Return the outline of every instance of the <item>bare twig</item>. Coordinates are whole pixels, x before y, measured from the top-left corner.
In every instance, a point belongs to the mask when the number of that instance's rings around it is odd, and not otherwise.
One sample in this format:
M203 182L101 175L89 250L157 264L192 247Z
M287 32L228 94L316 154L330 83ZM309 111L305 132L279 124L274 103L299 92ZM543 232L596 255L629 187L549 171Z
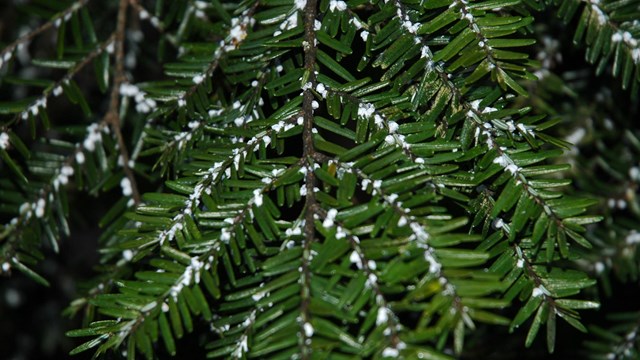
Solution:
M120 154L123 164L123 168L125 175L131 183L132 197L136 205L140 203L140 196L133 172L129 165L129 157L126 145L121 130L121 124L119 112L120 94L120 85L125 81L124 64L124 45L126 26L126 18L129 0L120 0L118 11L117 23L115 33L115 70L109 108L103 120L109 124L115 135L119 146Z
M61 12L56 16L51 19L37 28L20 37L0 51L0 59L4 58L5 54L11 53L19 46L30 41L38 35L56 25L57 27L57 22L65 20L64 18L68 16L79 9L87 4L90 0L80 0Z

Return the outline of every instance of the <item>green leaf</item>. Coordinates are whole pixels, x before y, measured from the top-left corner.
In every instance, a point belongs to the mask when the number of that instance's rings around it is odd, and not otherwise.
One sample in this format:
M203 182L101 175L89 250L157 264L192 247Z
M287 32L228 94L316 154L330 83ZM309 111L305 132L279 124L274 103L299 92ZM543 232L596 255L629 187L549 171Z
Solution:
M531 296L527 302L518 312L512 321L510 327L510 332L511 332L518 327L532 315L534 311L536 311L542 302L544 297L540 296Z
M539 307L537 311L531 326L527 334L525 344L526 348L531 346L535 338L542 323L547 319L544 318L548 317L548 311L549 307L546 303Z
M70 355L75 355L79 353L83 352L97 346L108 338L108 334L104 334L96 338L86 342L70 351Z
M350 72L337 62L331 57L321 50L319 48L317 51L317 58L320 64L324 65L330 70L347 81L352 82L356 80L356 79Z
M0 149L0 158L2 158L3 162L9 167L18 178L18 179L24 183L28 183L28 180L23 173L19 165L16 163L14 161L8 153L4 149Z

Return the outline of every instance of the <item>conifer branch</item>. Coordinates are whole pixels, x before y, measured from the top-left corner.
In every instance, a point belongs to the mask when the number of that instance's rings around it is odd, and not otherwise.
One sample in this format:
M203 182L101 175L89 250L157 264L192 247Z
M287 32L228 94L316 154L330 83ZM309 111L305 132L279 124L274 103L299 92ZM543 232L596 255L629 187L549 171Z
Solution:
M533 317L524 346L531 345L541 324L547 323L547 339L555 339L557 316L582 331L581 310L599 307L580 291L595 284L584 272L570 269L574 263L605 278L618 263L615 257L589 255L588 228L602 217L585 215L592 201L563 197L570 180L556 178L570 166L558 163L562 151L547 148L567 144L548 129L559 122L543 118L536 92L527 108L513 94L527 95L518 79L536 81L531 72L542 68L518 47L534 44L527 36L549 21L528 16L525 6L541 10L545 5L508 0L392 1L371 2L334 0L160 2L122 0L96 23L84 9L59 31L55 46L60 60L33 60L33 66L64 68L61 81L10 73L5 83L45 97L0 103L0 113L9 115L0 130L0 166L24 178L21 184L3 172L0 181L0 210L15 218L0 227L0 274L17 270L45 285L48 281L31 270L42 257L42 237L54 241L68 229L68 182L91 194L121 185L123 191L99 224L109 224L100 239L102 274L84 296L71 304L67 313L85 313L88 325L67 335L91 338L70 354L95 349L96 357L112 351L150 359L161 355L161 341L169 354L177 354L181 338L207 324L212 332L189 335L205 337L207 358L442 358L451 347L458 357L493 331L476 331L476 323L517 328ZM47 124L46 98L63 93L87 115L94 109L87 104L105 103L107 109L83 133L75 118L41 135L33 119L39 114ZM636 70L627 46L637 39L636 28L621 20L620 33L599 33L600 72L614 48L616 60L622 56L626 76ZM162 65L149 56L154 45L135 41L126 55L125 32L138 26L147 20L162 38L178 46L176 58ZM590 46L595 30L613 31L607 24L599 25L595 4L612 21L628 3L570 0L558 13L583 10ZM640 239L631 223L605 223L605 229L622 226L594 242L614 247L621 236L632 253ZM24 113L38 140L22 142L23 132L13 128ZM153 192L140 196L133 181L134 166ZM629 209L640 209L629 187L624 198ZM626 166L613 167L640 180L640 171ZM93 33L108 34L116 24L107 42L99 44ZM149 64L154 71L143 74L135 62ZM93 60L97 76L81 70ZM589 178L572 184L577 192ZM93 84L108 95L98 98ZM587 154L575 152L575 164ZM126 128L133 131L128 148ZM589 152L601 153L601 143ZM537 81L543 91L547 79Z
M171 299L176 303L180 301L179 297L184 288L199 284L202 276L202 271L206 271L217 265L216 261L221 248L233 238L239 227L251 213L251 209L262 205L263 194L267 193L272 188L279 177L275 175L267 184L254 190L254 196L250 198L244 206L236 212L236 216L224 220L228 227L222 229L222 236L203 246L206 250L201 254L190 257L176 249L165 247L164 251L182 259L182 263L186 265L183 271L169 287L158 296L139 306L137 310L139 312L137 317L130 319L118 321L119 330L105 338L106 342L111 336L118 336L118 344L139 330L141 325L151 317L158 316L158 307L163 312L169 311ZM233 357L241 358L248 350L248 339L246 336L241 344L237 347ZM129 254L124 256L130 259L136 254ZM182 231L181 227L175 231ZM279 173L284 173L287 169Z
M6 131L12 126L16 124L21 120L26 120L30 116L36 116L41 111L46 111L47 100L52 96L56 97L63 93L63 86L69 83L75 76L79 72L105 51L112 53L115 39L115 34L112 34L109 38L98 45L78 62L72 66L62 78L56 81L53 85L48 87L42 92L42 96L32 103L24 110L18 113L10 120L0 126L0 130Z
M486 137L487 147L496 151L497 155L494 161L505 167L505 171L510 171L534 200L538 204L542 207L547 214L552 217L559 227L564 227L562 220L545 201L534 189L523 174L519 170L507 153L495 140L494 134L497 130L489 123L482 120L484 111L496 111L491 108L478 109L478 104L467 100L458 87L453 84L451 80L452 75L439 65L433 63L433 54L423 38L416 36L417 41L422 42L422 57L428 58L427 71L436 71L441 79L442 83L448 87L453 95L457 103L461 105L463 109L467 114L467 121L475 121L478 133L479 132ZM479 40L484 42L486 38L481 32L468 8L463 2L456 0L456 5L461 7L462 18L467 20L471 29L478 36L483 38ZM398 16L403 24L403 29L409 33L415 34L417 30L415 26L411 21L406 14L406 10L402 4L396 0L394 3L398 10ZM532 129L528 128L522 124L515 124L514 122L512 131L517 131L523 134L528 133L535 134ZM493 59L490 46L483 42L483 50L487 55L490 62L495 68L496 64Z
M307 0L304 13L304 39L303 43L305 76L307 82L304 87L302 108L303 114L303 158L307 165L305 176L306 195L305 200L305 215L303 249L302 274L303 274L301 295L302 299L301 306L301 356L303 360L309 359L311 355L310 343L313 332L309 330L310 324L310 318L309 309L311 293L311 271L309 270L311 246L315 239L315 227L314 212L317 205L315 197L316 180L313 170L314 166L313 157L316 152L313 139L314 119L314 95L311 90L316 87L316 36L314 27L316 19L317 0Z
M140 203L141 200L134 173L130 167L128 149L121 131L121 123L119 110L121 85L125 82L126 78L124 71L124 47L128 4L128 0L120 0L119 4L115 34L115 65L114 78L109 107L105 116L104 120L111 128L116 138L118 145L122 162L122 166L125 176L128 180L129 184L126 188L130 192L136 206Z
M335 220L338 213L334 208L327 211L321 208L316 208L316 212L324 224L332 224L324 227L330 227L336 224L336 238L341 238L346 237L350 244L352 251L350 257L350 261L356 265L358 269L362 271L367 278L365 288L370 288L373 292L377 308L376 325L387 325L383 335L390 337L389 346L385 346L382 352L382 357L397 357L400 351L407 346L398 336L398 329L397 316L390 307L389 302L385 297L378 282L378 277L375 272L376 266L375 261L368 259L359 244L360 242L359 238L351 233L342 222Z
M144 7L140 4L138 0L128 0L130 5L138 15L141 20L147 20L159 33L165 34L166 30L162 22L156 17L151 15L151 13ZM173 36L168 36L168 38L173 45L178 44Z
M82 149L90 143L93 144L99 140L95 138L106 130L106 123L102 122L99 124L92 125L87 128L87 134L85 138L74 145L74 150L63 159L59 164L58 168L48 180L34 195L36 196L23 203L20 208L18 216L11 219L9 223L5 224L0 235L0 241L7 239L0 252L0 263L13 263L17 252L17 248L20 244L21 236L22 231L35 220L45 221L48 213L58 210L50 203L54 192L60 191L61 187L65 187L69 185L69 178L73 176L75 171L73 166L80 167L84 161L85 157ZM62 230L69 236L69 230L67 225L63 224ZM53 248L57 253L58 247L57 241L52 241ZM63 218L68 214L61 214Z
M25 34L7 46L0 50L0 67L2 69L3 63L7 62L12 58L12 54L15 49L26 44L31 41L37 36L49 29L53 27L59 27L63 21L65 22L69 20L73 13L79 10L87 4L90 0L79 0L43 24Z

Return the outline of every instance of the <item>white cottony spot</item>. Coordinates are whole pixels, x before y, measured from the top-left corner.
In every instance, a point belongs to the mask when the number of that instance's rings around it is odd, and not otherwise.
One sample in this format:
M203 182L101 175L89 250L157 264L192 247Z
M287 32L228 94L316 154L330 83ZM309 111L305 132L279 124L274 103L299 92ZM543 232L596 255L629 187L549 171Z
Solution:
M312 325L308 322L305 322L303 326L305 334L305 335L307 338L312 337L314 333L314 329Z
M320 83L318 83L316 87L316 91L324 98L326 98L327 94L327 91L324 84Z
M61 169L61 173L66 176L72 176L74 173L74 168L68 165L64 165Z
M380 325L386 323L388 320L388 309L385 307L379 307L377 313L376 321L376 325Z
M58 96L62 94L63 92L63 90L61 86L58 86L53 89L53 95L57 97Z
M539 285L539 286L533 289L532 294L533 297L537 297L541 296L545 294L546 290L542 285Z
M256 189L253 191L254 197L254 202L257 207L258 207L262 206L263 202L263 197L262 190L260 189Z
M200 74L195 76L194 76L192 80L195 84L199 84L203 82L204 80L204 76Z
M368 118L374 114L375 110L375 108L373 104L369 103L360 103L358 109L358 116L365 117L363 118Z
M524 264L524 260L522 259L518 259L516 266L519 268L523 268Z
M35 214L37 218L41 218L44 217L46 203L45 199L41 198L40 198L35 205Z
M127 249L122 252L122 257L127 261L131 261L134 255L132 251L133 250Z
M323 222L323 227L325 228L329 228L333 226L334 225L334 221L337 214L337 210L335 209L330 209L327 213L326 217Z
M362 260L359 254L355 251L353 251L350 256L350 262L356 265L358 269L361 269L363 267Z
M398 349L389 347L388 347L383 350L382 355L384 357L390 357L394 358L398 357L399 353Z
M9 139L9 135L6 133L4 132L0 134L0 149L6 149L9 145L10 144Z
M121 181L120 183L122 190L122 192L124 196L128 196L132 195L132 188L131 183L128 177L124 177Z
M390 145L392 145L396 143L396 141L393 135L387 135L385 138L385 142Z
M635 230L631 230L628 234L625 239L625 242L629 245L640 243L640 233L636 232Z
M79 150L78 150L75 155L75 157L77 164L81 165L82 164L85 162L85 157L83 152Z
M336 0L331 0L329 4L329 10L332 11L338 10L339 11L343 11L347 9L347 5L344 1Z
M368 38L369 34L369 32L365 30L363 30L360 34L360 35L362 39L362 40L366 42Z

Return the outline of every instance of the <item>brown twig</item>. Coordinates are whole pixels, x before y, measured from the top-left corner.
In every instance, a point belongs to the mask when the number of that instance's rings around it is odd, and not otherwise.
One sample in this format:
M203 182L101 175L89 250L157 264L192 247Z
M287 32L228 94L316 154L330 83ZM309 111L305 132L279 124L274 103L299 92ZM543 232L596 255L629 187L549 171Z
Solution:
M313 107L314 95L310 88L306 88L303 93L303 158L308 165L305 177L306 187L305 214L304 236L302 270L303 280L301 295L302 299L301 306L302 327L309 321L310 290L311 276L309 266L310 260L311 245L315 237L315 208L317 204L314 191L316 180L313 170L313 165L315 150L313 142ZM314 28L317 8L317 0L308 0L305 9L305 32L303 45L305 62L304 66L309 76L308 80L314 88L316 84L315 68L316 60L316 36ZM302 359L310 358L311 352L307 342L310 340L303 327L301 332L302 346Z
M80 0L70 6L66 9L59 13L59 15L51 19L37 28L20 37L0 51L0 58L3 58L6 53L14 52L15 48L22 44L30 41L38 35L54 26L55 22L62 19L66 16L78 10L83 6L87 4L89 0Z
M133 172L129 165L129 157L126 145L121 130L121 124L119 112L120 96L120 85L124 82L126 77L124 71L124 46L126 26L126 19L129 0L120 0L118 11L116 28L115 33L115 68L113 86L111 93L110 104L106 115L103 121L109 124L116 137L119 147L121 157L123 161L123 168L125 175L131 183L132 197L137 206L140 202L140 196Z
M86 66L91 63L94 59L105 51L107 51L114 41L114 37L112 34L108 39L101 43L78 62L70 68L66 74L52 85L42 92L41 96L37 99L47 99L51 97L51 95L56 96L55 89L60 89L64 83L66 84L73 79L75 75L79 72ZM15 124L20 121L25 113L30 111L31 106L35 106L36 101L28 106L25 110L14 115L14 117L6 123L0 126L3 131L5 131Z

